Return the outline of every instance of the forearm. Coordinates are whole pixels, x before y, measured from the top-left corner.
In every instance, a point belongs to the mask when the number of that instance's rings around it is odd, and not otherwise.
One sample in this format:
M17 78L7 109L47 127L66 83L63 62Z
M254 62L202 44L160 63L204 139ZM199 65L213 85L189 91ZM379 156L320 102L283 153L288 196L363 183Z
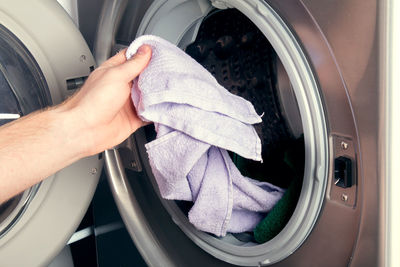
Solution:
M85 156L85 143L84 136L80 135L77 125L73 120L76 116L70 116L67 111L63 110L61 105L44 111L34 113L14 122L7 124L0 128L0 203L33 185L80 158Z
M66 166L83 157L101 152L122 142L139 127L144 124L137 116L130 97L131 81L145 68L151 57L151 49L147 46L142 46L134 57L127 61L124 50L108 60L91 73L84 85L77 93L61 105L29 115L0 128L0 203L35 184Z

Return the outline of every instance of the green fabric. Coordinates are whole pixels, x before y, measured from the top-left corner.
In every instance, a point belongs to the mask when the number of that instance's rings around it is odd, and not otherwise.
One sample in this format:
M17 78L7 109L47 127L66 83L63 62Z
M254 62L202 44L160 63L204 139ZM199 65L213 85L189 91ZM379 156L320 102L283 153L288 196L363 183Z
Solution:
M288 188L280 200L260 223L256 227L254 230L254 237L257 242L262 243L269 241L277 235L285 226L295 210L300 193L301 192L303 171L304 167L304 143L303 138L300 138L295 141L293 145L286 149L283 156L283 161L288 170L285 174L290 173L292 179Z
M257 242L262 243L269 241L277 235L285 226L294 212L301 190L304 165L304 139L302 137L296 140L290 140L279 146L273 151L271 151L270 156L266 158L263 164L243 158L234 153L230 152L230 155L234 163L244 176L250 177L262 181L266 181L283 188L288 188L280 200L259 224L254 228L254 237Z
M289 220L296 206L299 194L301 190L301 179L294 179L280 200L260 223L256 227L254 230L254 237L257 242L262 243L269 241L273 238L282 230Z

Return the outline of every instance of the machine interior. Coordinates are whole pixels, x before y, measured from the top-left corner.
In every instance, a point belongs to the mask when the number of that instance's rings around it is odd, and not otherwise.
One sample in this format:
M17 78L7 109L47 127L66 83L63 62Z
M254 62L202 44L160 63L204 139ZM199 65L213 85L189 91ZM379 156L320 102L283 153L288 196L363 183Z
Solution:
M304 143L302 133L302 129L298 129L301 124L297 103L294 98L287 97L287 90L292 91L285 72L273 48L261 31L244 15L235 9L214 10L204 19L200 27L195 41L186 47L185 51L208 70L216 78L219 83L232 93L244 98L253 104L258 114L262 114L263 122L254 126L262 142L262 149L263 163L257 162L243 158L233 153L230 153L232 159L243 175L262 181L268 182L286 189L295 184L294 200L296 203L300 194L304 167ZM236 234L229 234L219 240L237 246L254 246L260 243L255 240L252 232ZM176 205L179 209L171 209L185 214L178 218L186 218L180 223L189 224L186 216L192 205L192 202L182 201L167 201L171 205ZM285 226L294 210L296 205L281 214L281 230ZM146 127L146 136L148 141L154 140L156 135L153 127ZM285 111L285 106L290 108L290 112ZM297 114L293 116L293 109ZM274 237L270 236L267 241Z

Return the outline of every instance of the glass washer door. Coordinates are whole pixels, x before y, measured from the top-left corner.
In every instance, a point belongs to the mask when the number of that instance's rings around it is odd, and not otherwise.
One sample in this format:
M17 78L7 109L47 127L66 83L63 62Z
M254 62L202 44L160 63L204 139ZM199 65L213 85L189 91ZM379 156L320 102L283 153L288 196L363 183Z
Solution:
M32 56L26 47L19 41L17 37L0 24L0 127L24 115L44 107L50 103L49 93L45 79L40 69ZM38 184L3 203L0 203L0 238L8 232L18 220L30 203L40 185Z

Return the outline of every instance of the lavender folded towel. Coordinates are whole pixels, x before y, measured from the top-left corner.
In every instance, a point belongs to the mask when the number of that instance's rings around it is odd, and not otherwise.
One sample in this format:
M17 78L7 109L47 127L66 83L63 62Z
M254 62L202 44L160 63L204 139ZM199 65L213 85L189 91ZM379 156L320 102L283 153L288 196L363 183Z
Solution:
M256 113L252 104L240 97L233 95L220 85L210 73L176 46L156 36L141 36L130 45L126 53L127 58L131 57L143 43L150 45L153 51L152 58L148 66L133 83L132 92L132 99L139 117L145 121L153 121L157 132L157 138L146 145L150 164L162 197L166 199L193 201L194 204L189 212L189 220L197 229L222 236L229 232L238 232L251 231L283 195L284 190L269 183L261 182L242 176L230 158L226 150L232 151L246 158L261 161L261 142L252 124L261 122L260 116Z

